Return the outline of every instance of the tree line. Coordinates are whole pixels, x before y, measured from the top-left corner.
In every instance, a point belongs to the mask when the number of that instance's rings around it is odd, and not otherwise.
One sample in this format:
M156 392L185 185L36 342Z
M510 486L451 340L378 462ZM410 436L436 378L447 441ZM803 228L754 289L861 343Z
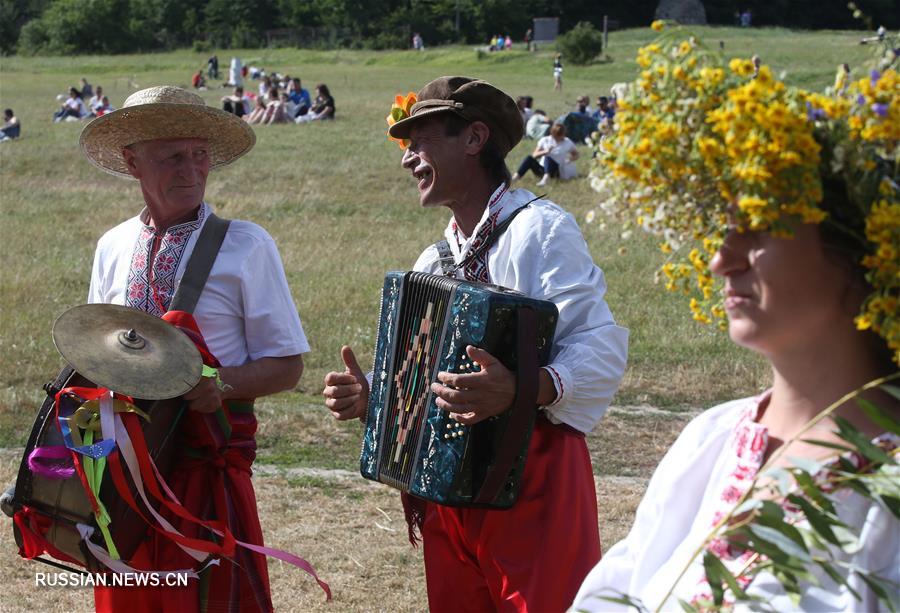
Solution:
M652 20L659 0L0 0L0 53L9 54L126 53L189 47L198 48L261 47L270 42L265 33L275 30L295 30L304 34L291 40L292 45L383 49L409 47L411 33L419 32L428 44L484 42L496 34L509 35L520 41L535 17L559 17L561 33L584 21L600 27L605 14L620 27L646 26ZM737 12L750 9L754 26L775 25L800 28L860 28L843 1L801 0L704 0L708 21L713 24L732 24ZM900 20L899 0L857 0L855 4L877 24L896 29Z

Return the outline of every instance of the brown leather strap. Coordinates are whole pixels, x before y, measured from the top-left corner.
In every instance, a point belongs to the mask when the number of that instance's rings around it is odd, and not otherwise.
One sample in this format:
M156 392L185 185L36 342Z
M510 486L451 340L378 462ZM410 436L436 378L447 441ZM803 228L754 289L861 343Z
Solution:
M534 310L528 307L522 307L517 310L517 350L518 362L516 372L516 394L506 428L496 452L494 461L488 470L481 487L474 500L475 504L487 504L494 500L503 487L516 460L522 451L522 444L533 424L537 411L538 381L537 316Z

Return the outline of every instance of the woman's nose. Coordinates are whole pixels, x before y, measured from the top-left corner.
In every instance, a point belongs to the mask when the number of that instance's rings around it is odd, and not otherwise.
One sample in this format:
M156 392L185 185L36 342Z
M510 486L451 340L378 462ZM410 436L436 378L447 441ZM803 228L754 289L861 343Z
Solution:
M742 270L748 266L747 247L749 240L747 233L733 229L728 231L724 239L722 244L715 254L710 262L710 271L717 276L726 276L734 272Z

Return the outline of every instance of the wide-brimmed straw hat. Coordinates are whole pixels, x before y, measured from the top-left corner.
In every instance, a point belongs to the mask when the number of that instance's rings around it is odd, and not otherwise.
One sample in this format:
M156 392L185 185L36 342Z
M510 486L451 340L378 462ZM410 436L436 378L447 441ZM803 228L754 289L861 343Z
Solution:
M524 134L524 125L520 110L514 100L504 92L483 80L460 76L445 76L434 80L425 85L417 94L417 102L411 107L410 116L391 125L389 129L390 136L403 139L408 138L412 126L424 119L438 113L452 113L470 122L480 121L486 124L491 131L491 136L504 156L520 141Z
M105 171L118 176L132 178L121 151L124 147L140 142L160 139L197 138L207 139L211 170L229 164L249 151L256 142L255 133L248 124L233 114L206 105L200 96L176 86L159 86L138 91L128 97L122 108L94 119L83 130L80 137L80 146L90 162Z

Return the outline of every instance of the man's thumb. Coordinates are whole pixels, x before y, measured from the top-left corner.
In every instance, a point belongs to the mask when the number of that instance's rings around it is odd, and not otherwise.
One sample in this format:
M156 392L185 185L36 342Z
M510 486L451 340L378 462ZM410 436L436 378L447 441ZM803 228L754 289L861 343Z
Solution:
M358 363L355 355L351 347L344 345L341 350L341 357L345 366L348 373L355 374L362 371Z

